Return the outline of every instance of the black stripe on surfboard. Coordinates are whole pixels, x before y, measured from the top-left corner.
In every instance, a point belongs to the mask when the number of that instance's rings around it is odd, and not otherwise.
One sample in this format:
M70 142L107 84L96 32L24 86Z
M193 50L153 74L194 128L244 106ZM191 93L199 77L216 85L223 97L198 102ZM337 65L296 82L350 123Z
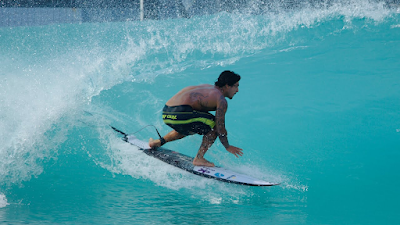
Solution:
M279 183L261 184L253 184L241 182L229 180L224 179L212 176L199 172L193 170L191 171L187 171L196 175L197 175L208 178L218 180L224 182L235 184L249 186L272 186L279 185Z

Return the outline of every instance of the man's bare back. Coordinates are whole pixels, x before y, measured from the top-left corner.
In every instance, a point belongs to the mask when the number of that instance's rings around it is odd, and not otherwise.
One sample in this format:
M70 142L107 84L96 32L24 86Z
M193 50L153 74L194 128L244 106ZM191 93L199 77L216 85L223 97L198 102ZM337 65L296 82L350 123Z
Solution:
M194 110L206 112L209 111L215 111L217 107L217 101L223 96L221 91L213 85L206 84L201 85L193 86L184 88L175 95L169 100L165 104L169 106L186 105L190 105Z

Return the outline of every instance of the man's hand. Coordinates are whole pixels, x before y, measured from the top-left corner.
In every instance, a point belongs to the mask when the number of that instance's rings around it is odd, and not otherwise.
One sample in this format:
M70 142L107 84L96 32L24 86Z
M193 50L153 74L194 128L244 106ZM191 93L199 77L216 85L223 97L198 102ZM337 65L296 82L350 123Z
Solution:
M227 148L226 149L227 151L233 154L237 157L242 156L243 154L242 149L231 145Z

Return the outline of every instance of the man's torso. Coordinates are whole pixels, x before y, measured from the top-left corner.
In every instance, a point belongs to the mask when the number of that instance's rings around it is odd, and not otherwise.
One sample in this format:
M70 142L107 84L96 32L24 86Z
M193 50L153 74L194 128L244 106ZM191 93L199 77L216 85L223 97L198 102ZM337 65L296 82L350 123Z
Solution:
M166 104L167 106L190 105L194 110L207 112L208 111L215 111L217 106L217 101L222 95L221 91L212 85L204 84L205 85L191 86L187 87L183 89L175 95L169 100L168 100Z

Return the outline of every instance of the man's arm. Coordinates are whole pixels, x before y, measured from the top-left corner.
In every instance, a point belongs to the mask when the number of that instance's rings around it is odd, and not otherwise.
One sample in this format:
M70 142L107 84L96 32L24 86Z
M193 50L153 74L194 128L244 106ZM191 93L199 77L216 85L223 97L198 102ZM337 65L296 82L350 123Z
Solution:
M230 146L227 137L227 132L225 126L225 116L227 109L227 102L224 96L221 95L217 102L216 116L215 117L217 133L220 140L224 147L227 148Z
M223 144L227 151L233 154L237 157L243 155L242 149L229 145L226 128L225 127L225 116L227 109L227 102L224 96L220 95L222 96L218 99L217 106L216 115L215 117L217 133L220 140L222 144Z

